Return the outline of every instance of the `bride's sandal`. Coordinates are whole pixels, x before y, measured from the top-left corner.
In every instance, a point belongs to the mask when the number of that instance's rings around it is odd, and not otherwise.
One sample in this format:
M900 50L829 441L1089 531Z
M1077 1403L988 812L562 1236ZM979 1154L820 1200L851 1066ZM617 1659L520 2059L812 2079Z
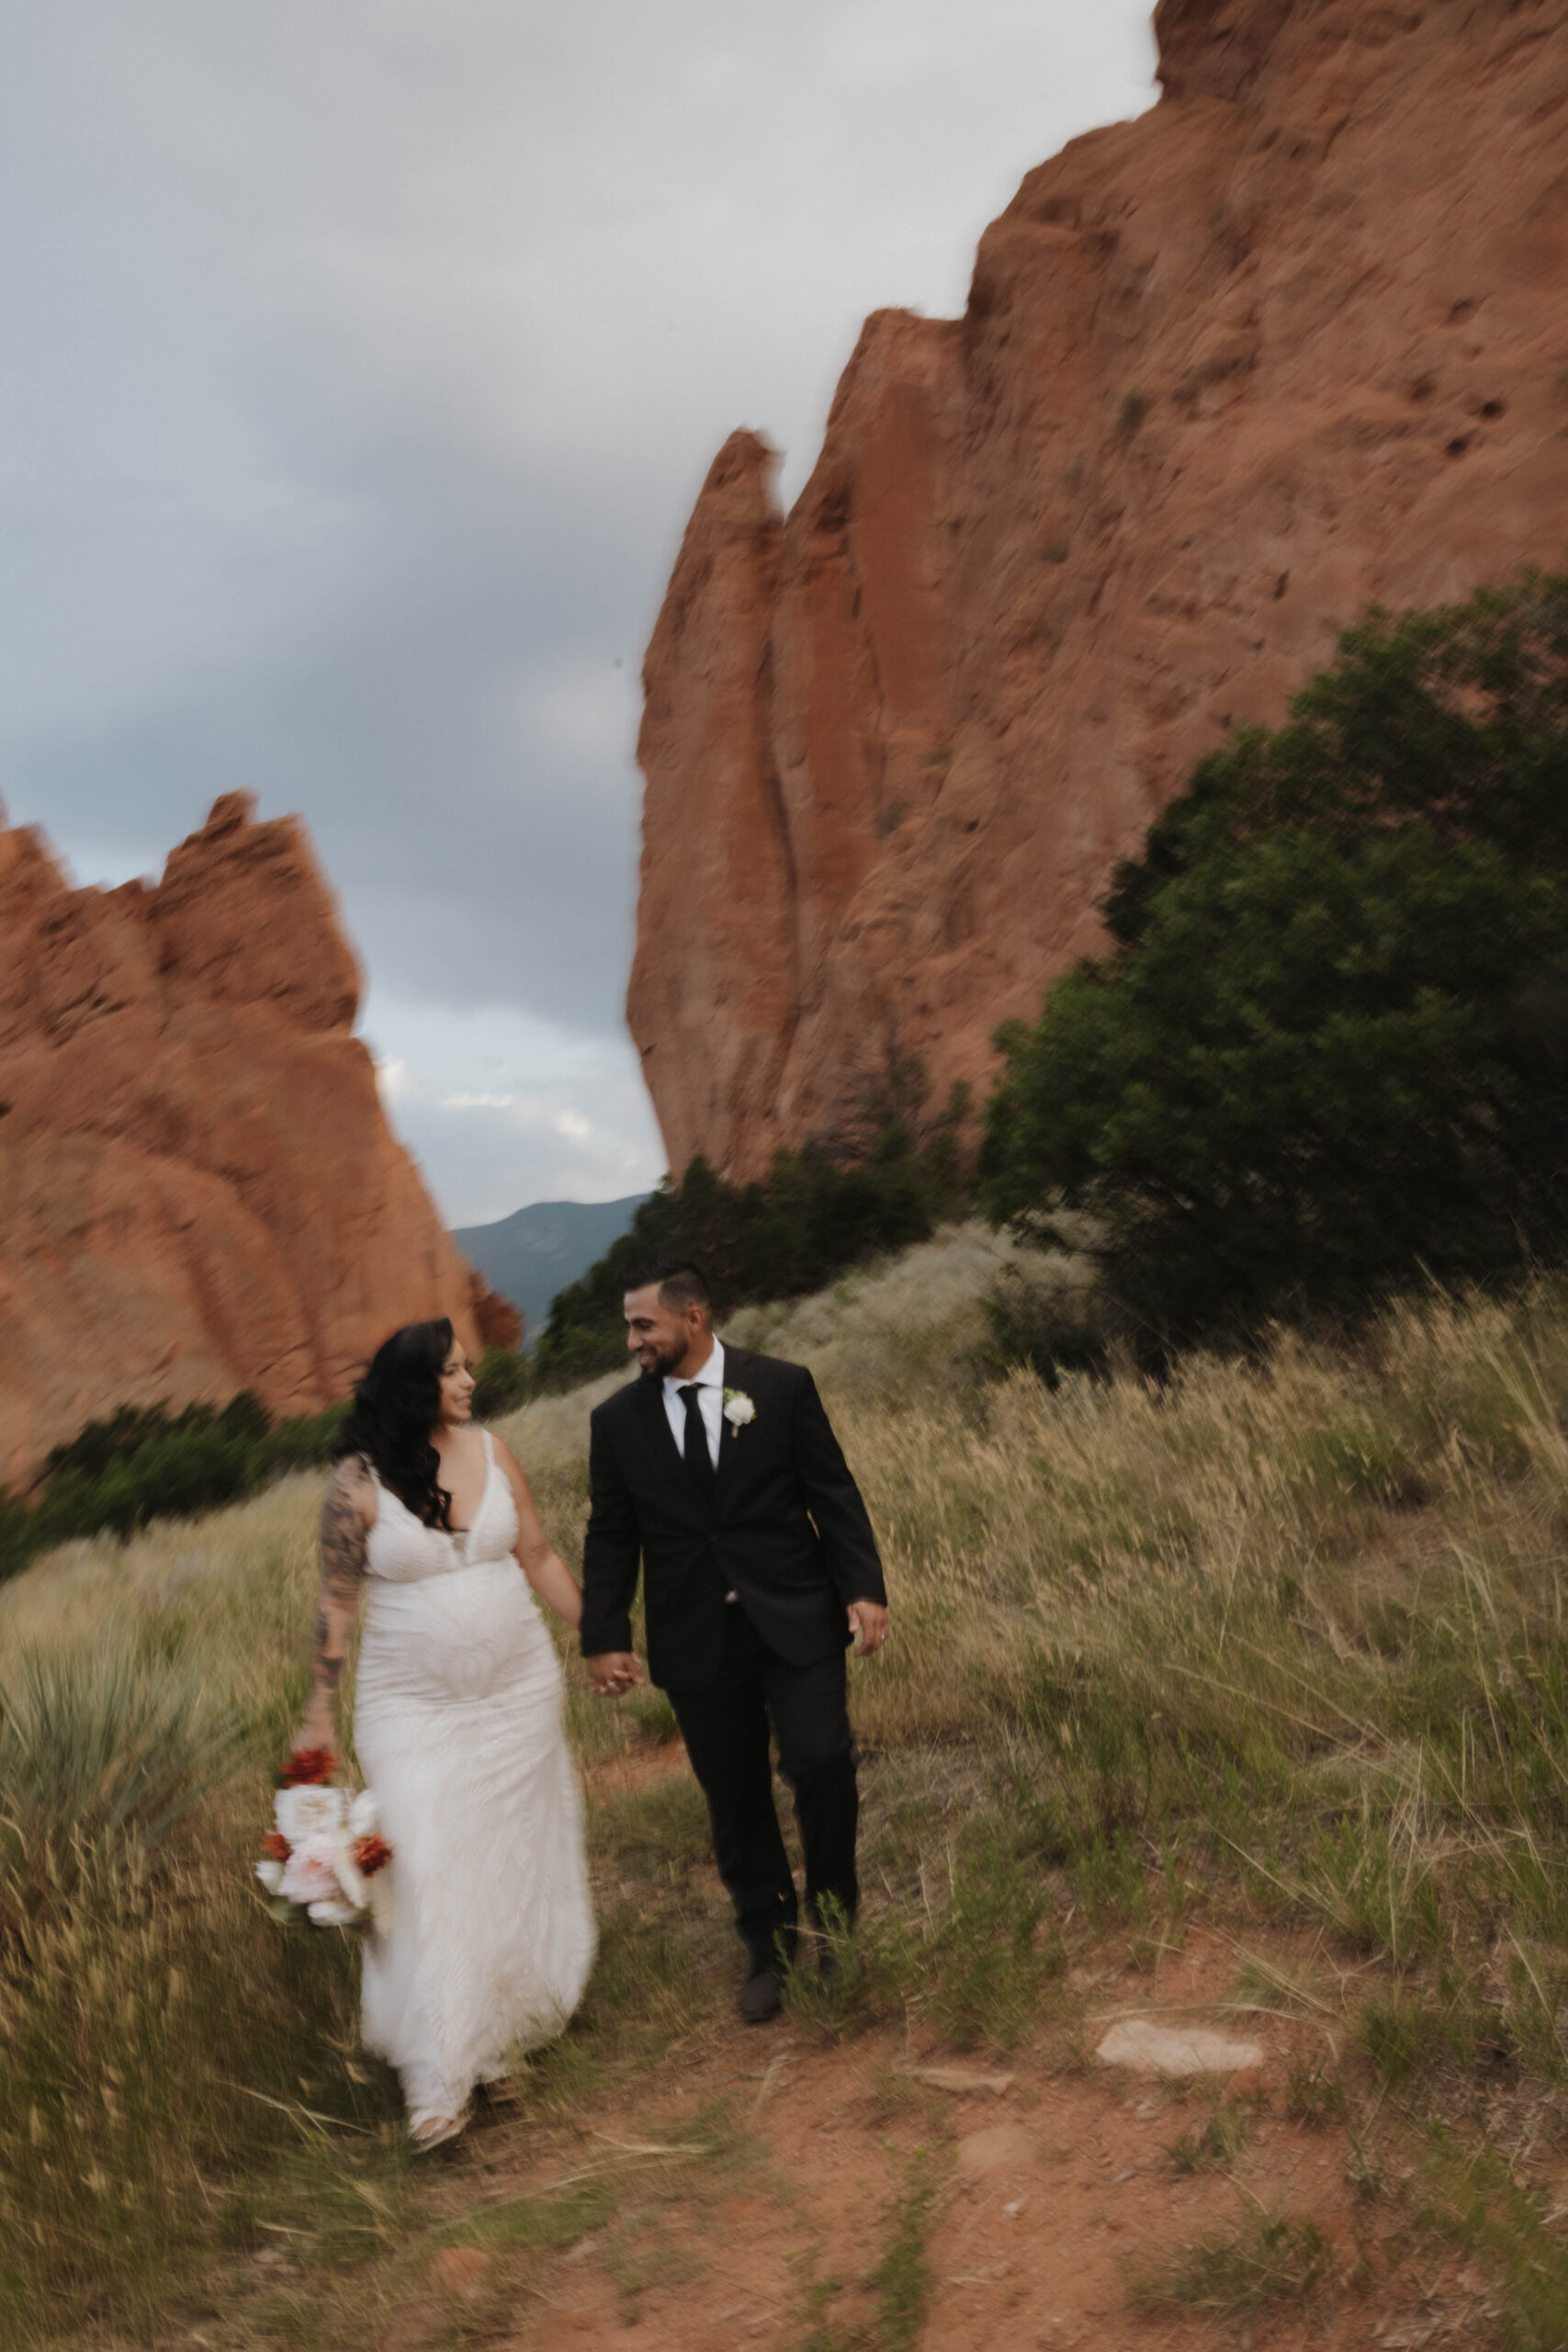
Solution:
M468 2116L434 2115L423 2118L410 2125L410 2139L416 2152L426 2153L457 2139L465 2131Z

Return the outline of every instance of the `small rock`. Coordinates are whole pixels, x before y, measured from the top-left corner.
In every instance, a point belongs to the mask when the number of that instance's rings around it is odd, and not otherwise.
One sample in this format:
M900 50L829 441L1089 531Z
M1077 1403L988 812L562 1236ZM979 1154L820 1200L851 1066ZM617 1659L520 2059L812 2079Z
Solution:
M1232 2075L1242 2069L1261 2067L1264 2052L1257 2043L1232 2041L1201 2029L1168 2029L1145 2019L1128 2019L1112 2024L1095 2053L1102 2062L1172 2076L1190 2076L1207 2073Z
M958 2142L954 2159L957 2174L968 2177L978 2177L1006 2167L1028 2164L1034 2154L1032 2134L1017 2125L998 2125L970 2133Z
M1011 2087L1017 2077L1011 2074L984 2073L954 2065L907 2069L911 2078L955 2094L988 2092L999 2097Z

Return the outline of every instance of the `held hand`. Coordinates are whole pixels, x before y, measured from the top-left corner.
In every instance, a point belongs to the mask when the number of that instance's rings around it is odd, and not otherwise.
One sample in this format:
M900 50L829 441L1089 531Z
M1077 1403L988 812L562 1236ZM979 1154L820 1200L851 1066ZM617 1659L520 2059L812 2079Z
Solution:
M589 1657L585 1661L591 1687L595 1695L615 1699L643 1680L642 1669L635 1653L613 1652Z
M889 1636L889 1611L882 1604L867 1599L850 1603L847 1611L849 1627L855 1638L854 1656L859 1657L879 1652Z

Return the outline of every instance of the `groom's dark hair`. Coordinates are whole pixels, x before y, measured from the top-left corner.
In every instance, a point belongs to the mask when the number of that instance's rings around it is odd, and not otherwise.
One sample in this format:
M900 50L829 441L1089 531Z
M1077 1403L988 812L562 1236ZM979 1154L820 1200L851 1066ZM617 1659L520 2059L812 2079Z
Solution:
M711 1309L711 1295L705 1277L694 1262L669 1258L649 1260L631 1269L625 1286L627 1293L658 1284L660 1304L680 1312L694 1306Z

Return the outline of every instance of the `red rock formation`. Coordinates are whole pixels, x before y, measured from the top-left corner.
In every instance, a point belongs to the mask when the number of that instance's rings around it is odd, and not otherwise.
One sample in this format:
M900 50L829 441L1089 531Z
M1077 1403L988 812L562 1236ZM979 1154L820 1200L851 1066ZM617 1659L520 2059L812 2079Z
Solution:
M367 1048L353 1035L359 975L302 828L293 820L253 823L247 797L231 794L169 858L162 882L104 890L68 888L36 830L0 831L0 1481L25 1478L48 1447L120 1403L222 1401L249 1386L276 1412L312 1411L340 1397L375 1344L400 1322L451 1312L471 1345L493 1308L444 1230L413 1164L385 1125Z
M776 509L766 445L738 433L717 457L694 512L645 664L645 834L638 941L627 1010L674 1168L698 1151L739 1177L828 1125L891 1046L924 1055L936 1088L987 1078L997 1022L1036 1012L1045 981L1101 940L1095 912L1111 866L1232 724L1280 721L1288 696L1367 605L1438 602L1568 551L1568 1L1160 0L1162 99L1139 121L1093 132L1032 174L982 241L963 320L874 315L841 381L817 469L787 520Z
M512 1301L491 1290L477 1270L469 1272L469 1308L479 1349L498 1347L513 1352L521 1348L525 1330L525 1317Z

